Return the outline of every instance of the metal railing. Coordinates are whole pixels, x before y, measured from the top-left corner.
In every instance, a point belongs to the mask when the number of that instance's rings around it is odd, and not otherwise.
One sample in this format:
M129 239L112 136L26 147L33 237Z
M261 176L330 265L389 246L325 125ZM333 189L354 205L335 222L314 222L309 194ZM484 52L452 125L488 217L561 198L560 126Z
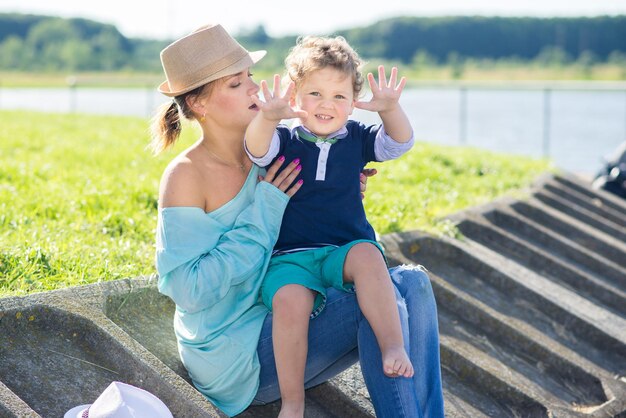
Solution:
M622 92L624 96L625 109L624 116L624 140L626 140L626 82L604 82L550 81L486 82L451 82L414 82L408 87L419 89L435 89L458 90L459 94L459 122L459 144L468 145L468 127L470 102L468 92L473 91L487 91L491 90L512 91L537 91L542 93L542 156L547 159L550 155L550 148L552 124L552 101L554 92L564 91L573 92L577 91L594 92Z

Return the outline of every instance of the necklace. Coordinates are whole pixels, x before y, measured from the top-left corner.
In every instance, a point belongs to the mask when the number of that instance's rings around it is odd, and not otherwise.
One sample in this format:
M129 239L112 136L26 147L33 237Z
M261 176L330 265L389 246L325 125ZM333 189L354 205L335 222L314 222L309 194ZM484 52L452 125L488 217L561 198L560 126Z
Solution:
M207 146L202 142L203 147L214 157L221 162L227 166L239 168L242 172L243 173L245 173L245 163L242 163L242 164L230 162L216 154Z

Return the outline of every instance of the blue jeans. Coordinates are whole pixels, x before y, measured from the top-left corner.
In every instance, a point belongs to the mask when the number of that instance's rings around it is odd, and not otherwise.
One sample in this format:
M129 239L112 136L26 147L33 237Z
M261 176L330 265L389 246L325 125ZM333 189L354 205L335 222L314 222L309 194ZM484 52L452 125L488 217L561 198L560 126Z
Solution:
M308 342L309 346L305 375L305 387L310 388L326 381L358 361L376 413L378 418L393 417L427 418L444 417L439 351L439 341L436 304L428 276L422 266L401 266L390 269L391 276L396 289L396 297L402 325L406 350L410 357L415 370L414 378L390 378L384 375L380 350L373 331L359 309L355 294L332 289L328 290L326 306L320 315L310 321ZM272 345L272 315L268 314L261 333L257 351L261 365L260 386L252 405L260 405L278 400L280 396Z

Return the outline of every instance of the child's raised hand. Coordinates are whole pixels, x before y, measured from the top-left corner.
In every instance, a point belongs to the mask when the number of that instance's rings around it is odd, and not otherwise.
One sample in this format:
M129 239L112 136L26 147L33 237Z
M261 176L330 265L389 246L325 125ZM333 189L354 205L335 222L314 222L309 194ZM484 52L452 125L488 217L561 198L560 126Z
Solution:
M365 110L377 112L384 112L394 110L399 106L399 99L402 91L406 83L406 78L402 77L397 85L397 68L393 67L391 71L389 82L387 82L385 74L384 66L380 65L378 68L379 79L377 84L372 73L368 73L367 77L372 93L372 98L369 102L363 101L356 101L355 107Z
M290 99L293 93L296 84L292 81L283 95L281 95L280 86L280 76L275 73L274 80L273 92L270 92L267 82L264 80L261 81L261 87L265 101L263 101L256 95L250 96L260 110L264 118L274 121L279 121L283 119L300 118L305 119L307 115L305 111L293 109L290 105Z

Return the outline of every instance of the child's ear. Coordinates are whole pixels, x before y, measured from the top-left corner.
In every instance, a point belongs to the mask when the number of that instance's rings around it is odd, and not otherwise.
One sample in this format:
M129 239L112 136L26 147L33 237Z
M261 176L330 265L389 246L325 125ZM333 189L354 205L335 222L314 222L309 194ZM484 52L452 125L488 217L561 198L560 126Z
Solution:
M357 100L356 98L352 100L352 102L350 110L349 115L352 115L353 111L355 107L355 102L356 104Z
M292 107L296 107L296 97L295 93L293 93L290 98L289 101L290 106Z

